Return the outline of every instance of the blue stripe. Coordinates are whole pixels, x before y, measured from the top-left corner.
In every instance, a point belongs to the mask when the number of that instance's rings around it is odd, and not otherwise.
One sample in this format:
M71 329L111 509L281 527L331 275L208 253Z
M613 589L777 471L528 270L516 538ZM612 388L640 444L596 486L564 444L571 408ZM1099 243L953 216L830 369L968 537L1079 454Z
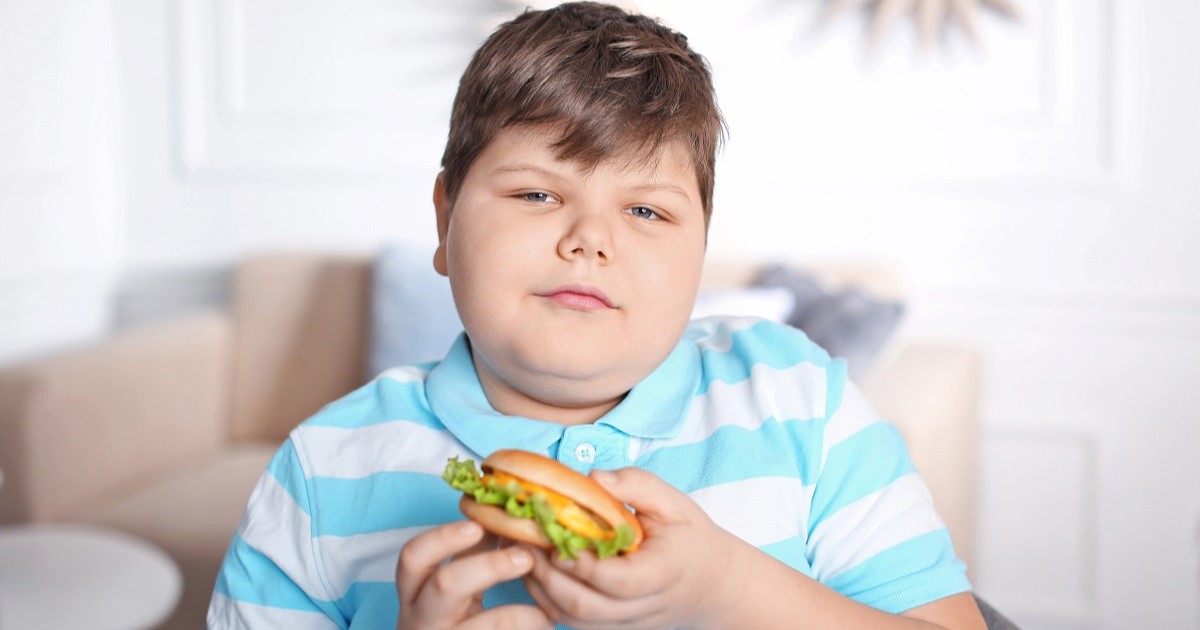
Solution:
M343 428L356 428L400 420L407 420L432 428L441 430L446 427L432 413L427 401L423 382L404 382L385 377L380 377L326 406L312 417L306 420L305 424Z
M511 580L497 585L484 592L483 602L484 608L492 608L505 605L520 604L536 605L521 580Z
M778 421L769 417L758 429L752 430L734 425L719 428L701 442L660 448L638 458L634 465L650 470L684 492L690 492L710 486L753 478L771 476L798 478L805 485L812 485L820 470L821 440L825 423L823 419ZM780 444L789 444L791 449L781 449Z
M410 472L383 472L356 479L345 479L326 477L315 477L310 480L313 496L322 508L313 520L313 535L349 536L419 526L435 525L463 519L456 505L462 493L448 486L438 475Z
M950 595L971 590L971 586L965 575L965 565L955 556L948 533L943 529L915 537L877 554L829 580L827 585L845 595L868 605L895 614Z
M814 343L801 331L792 327L764 321L747 328L736 331L731 334L732 344L728 350L719 350L702 346L701 359L703 366L703 374L698 393L705 393L715 381L734 383L749 378L751 368L757 364L778 369L784 369L808 362L824 367L832 361L827 352Z
M354 628L396 628L399 611L399 604L395 582L355 582L338 601L338 606L344 610L354 611Z
M872 424L830 449L829 455L817 481L809 518L808 530L810 535L819 524L845 506L885 487L897 479L914 471L903 444L903 440L895 426L886 422Z
M824 433L827 422L823 419L816 420L794 420L784 423L793 441L791 454L795 457L796 464L800 471L800 478L805 486L810 486L814 484L820 474L822 464L821 460L824 440Z
M793 423L781 424L769 418L759 429L751 431L739 426L722 427L702 442L657 449L639 458L635 464L652 472L680 490L689 493L706 487L760 477L781 477L800 478L799 462L788 451L774 447L793 439L787 427Z
M824 381L826 395L825 408L827 416L832 417L837 409L840 409L846 386L848 382L848 365L844 359L832 359L825 367Z
M400 611L394 582L354 582L337 604L343 609L356 611L354 618L354 627L373 628L394 628ZM484 591L483 604L486 609L515 604L536 605L520 580L511 580Z
M289 439L283 443L273 456L267 467L267 471L291 497L303 512L311 516L313 511L305 478L293 442Z
M235 536L225 556L223 565L215 586L215 591L232 599L258 605L323 614L338 622L344 629L347 625L331 601L314 599L307 594L271 559L245 542L240 536Z

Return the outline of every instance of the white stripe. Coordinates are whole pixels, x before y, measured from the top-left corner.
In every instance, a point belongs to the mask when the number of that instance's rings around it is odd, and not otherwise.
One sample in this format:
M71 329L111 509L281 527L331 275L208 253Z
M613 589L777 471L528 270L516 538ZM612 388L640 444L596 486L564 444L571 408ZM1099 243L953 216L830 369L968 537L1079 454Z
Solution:
M822 456L820 462L823 469L831 449L866 428L883 421L858 389L851 382L845 381L841 403L828 422L824 432L824 439Z
M880 490L844 507L817 526L810 538L810 550L814 575L820 582L825 582L881 552L920 535L939 530L945 527L934 508L927 488L917 473L911 473L896 480Z
M378 375L377 378L385 378L402 383L417 382L423 383L426 379L428 375L428 370L421 369L415 366L397 366L385 370Z
M290 630L301 630L338 628L337 624L323 614L316 612L270 607L234 600L219 593L214 593L207 614L207 626L209 630L277 628L286 628Z
M261 477L249 500L253 509L247 510L239 529L241 538L248 544L274 561L311 599L331 600L328 592L319 580L319 572L312 548L311 519L272 475L268 473Z
M634 439L630 441L630 458L634 460L657 449L698 443L706 440L719 429L730 426L738 426L752 431L758 429L769 418L773 417L779 421L820 418L825 415L825 370L820 366L806 362L781 370L759 364L752 367L750 377L735 383L714 381L706 393L696 398L689 408L688 415L679 434L668 440Z
M720 352L726 352L732 348L734 333L750 328L767 320L755 317L741 317L715 316L694 320L689 324L688 337L704 350L710 350Z
M468 456L470 451L449 432L430 428L413 422L397 420L358 428L351 428L311 425L302 425L294 430L294 438L302 442L306 461L306 475L356 480L378 472L419 472L440 474L451 456Z
M716 524L749 543L759 547L799 536L803 541L805 525L808 519L808 492L799 479L782 477L762 477L712 486L692 492L689 496L709 514Z
M322 550L322 556L331 560L325 564L330 588L342 598L355 582L391 582L395 580L396 566L401 548L412 538L434 527L420 526L351 536L318 536L318 544Z

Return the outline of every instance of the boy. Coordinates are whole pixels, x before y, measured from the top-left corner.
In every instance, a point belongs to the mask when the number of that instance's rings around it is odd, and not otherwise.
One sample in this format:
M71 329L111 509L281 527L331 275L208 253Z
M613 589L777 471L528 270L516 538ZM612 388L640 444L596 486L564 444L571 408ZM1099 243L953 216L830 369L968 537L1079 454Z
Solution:
M601 5L580 3L522 15L499 28L479 50L462 77L434 198L440 242L433 266L449 279L465 331L441 363L395 368L296 428L259 482L221 570L209 614L210 627L366 628L545 627L555 623L581 627L983 627L962 567L893 426L878 420L845 377L845 363L831 359L796 330L756 320L687 320L698 290L712 200L714 160L722 126L706 64L679 35L646 18ZM449 456L483 458L496 449L516 447L546 454L593 476L636 510L648 537L637 554L600 561L585 552L573 562L522 546L500 545L457 512L457 494L438 478Z

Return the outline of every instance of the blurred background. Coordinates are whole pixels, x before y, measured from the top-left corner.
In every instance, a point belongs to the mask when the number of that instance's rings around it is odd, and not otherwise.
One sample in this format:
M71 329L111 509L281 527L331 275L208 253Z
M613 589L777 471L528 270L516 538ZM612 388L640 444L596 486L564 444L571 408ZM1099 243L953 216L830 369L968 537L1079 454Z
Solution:
M908 279L906 334L974 341L988 356L983 396L975 585L996 606L1027 628L1197 628L1200 624L1200 364L1200 36L1200 5L1192 0L1012 0L1019 18L975 3L974 22L948 11L936 40L922 43L911 2L645 0L634 5L685 33L711 64L731 135L719 161L709 258L882 260L902 268ZM433 245L437 236L430 200L458 75L490 29L525 5L497 0L256 0L5 0L0 12L0 366L52 355L189 311L225 305L231 266L249 254L278 250L370 252L395 239ZM884 11L903 11L888 25Z

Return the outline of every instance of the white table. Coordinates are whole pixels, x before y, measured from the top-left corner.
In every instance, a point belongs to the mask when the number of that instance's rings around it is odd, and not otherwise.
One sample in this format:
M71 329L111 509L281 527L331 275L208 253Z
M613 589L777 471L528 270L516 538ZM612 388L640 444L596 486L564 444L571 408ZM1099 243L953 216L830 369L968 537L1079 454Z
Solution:
M56 628L88 628L98 630L133 630L150 627L164 620L176 606L181 593L182 579L178 568L161 549L130 535L99 527L77 524L38 524L0 527L0 630L35 630Z

